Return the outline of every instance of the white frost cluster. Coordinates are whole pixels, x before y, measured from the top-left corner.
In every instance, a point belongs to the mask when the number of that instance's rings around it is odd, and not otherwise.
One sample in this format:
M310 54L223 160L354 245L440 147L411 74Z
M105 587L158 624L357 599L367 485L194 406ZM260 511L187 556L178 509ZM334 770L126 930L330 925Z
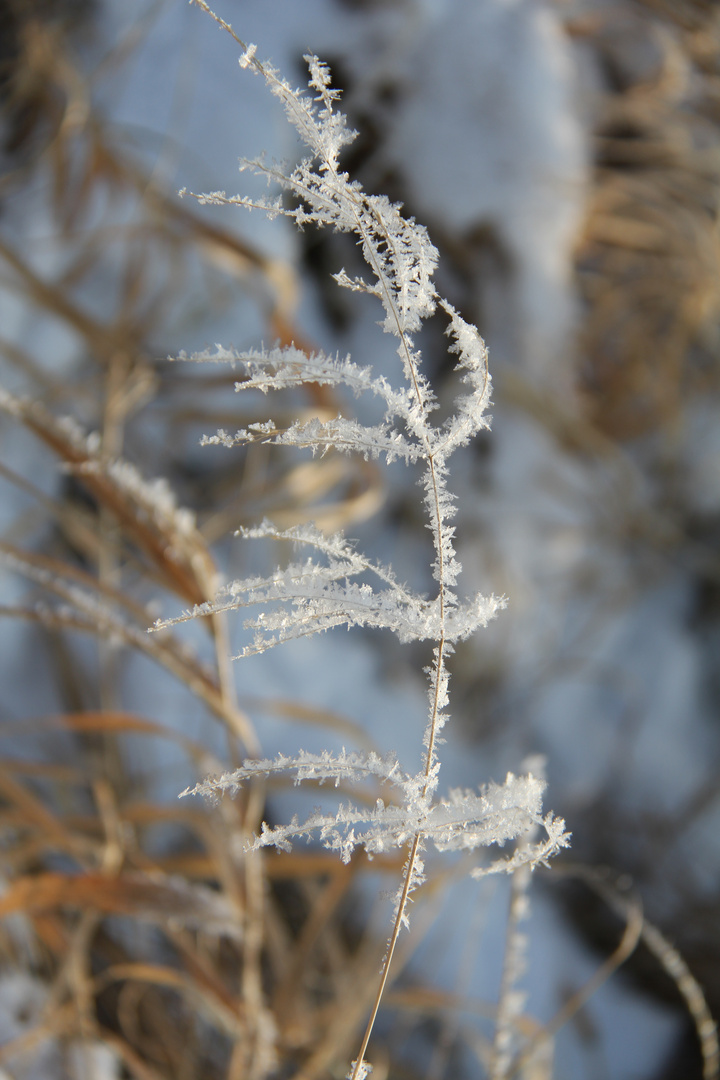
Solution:
M242 656L254 655L280 643L317 633L339 625L392 629L404 643L415 640L439 640L443 635L448 644L466 638L480 626L484 626L505 605L502 599L479 594L468 602L454 604L444 611L439 597L431 600L413 592L397 582L391 569L373 562L358 552L339 534L328 537L310 525L280 531L267 521L257 528L240 530L244 537L281 539L314 548L324 561L307 558L276 569L270 576L236 580L220 589L216 600L199 605L175 618L156 622L155 630L189 619L224 611L260 605L264 608L259 615L246 621L245 626L255 631L254 643L243 650ZM374 584L351 580L362 575L369 576Z
M437 783L438 766L429 778L423 773L413 776L403 773L395 756L342 751L339 755L301 752L293 757L280 754L273 760L247 760L241 767L218 778L207 779L182 795L198 793L214 797L223 792L235 794L243 784L260 776L291 772L296 783L307 780L338 785L343 778L354 782L371 776L392 786L393 801L388 803L379 798L371 809L342 804L334 815L315 810L301 823L296 816L288 825L270 827L263 823L261 835L250 845L249 851L270 845L289 852L293 841L317 835L324 846L337 851L346 864L357 846L362 846L370 857L395 847L402 848L418 836L433 843L438 851L469 851L495 844L500 846L540 825L546 830L546 840L526 845L511 858L478 868L475 875L515 869L522 865L543 862L568 843L563 820L541 815L544 781L530 773L519 778L509 772L503 785L488 784L478 793L457 789L451 790L447 797L433 802L432 795Z

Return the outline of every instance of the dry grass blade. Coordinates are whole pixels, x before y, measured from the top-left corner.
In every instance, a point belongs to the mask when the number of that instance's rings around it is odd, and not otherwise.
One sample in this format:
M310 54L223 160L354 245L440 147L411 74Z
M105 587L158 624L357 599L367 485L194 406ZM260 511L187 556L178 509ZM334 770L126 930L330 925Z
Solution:
M199 1000L203 1012L207 1012L211 1021L232 1036L238 1035L238 1024L241 1007L227 995L219 996L210 992L208 986L203 986L195 979L175 969L156 964L146 963L128 963L109 966L97 982L98 991L116 981L145 982L157 987L169 988Z
M13 765L0 763L0 793L7 803L17 811L24 825L39 833L47 844L83 863L92 857L96 850L96 845L85 838L80 837L64 826L55 813L50 810L23 784L15 778Z
M619 887L611 871L585 866L568 864L559 869L555 868L554 873L576 877L596 893L626 924L621 942L611 956L605 961L589 984L571 998L567 1005L550 1023L552 1033L579 1008L601 982L608 978L616 968L626 961L640 942L644 943L672 980L684 1001L696 1030L703 1061L703 1080L717 1080L720 1075L720 1045L718 1038L717 1025L710 1012L704 992L683 958L657 927L646 918L636 897L627 895L627 889Z
M256 738L249 720L224 693L219 679L172 635L147 636L146 629L151 619L146 610L120 589L104 583L86 572L54 559L28 553L14 546L0 543L0 556L8 565L62 600L65 606L54 609L39 605L32 608L4 609L4 614L28 618L61 630L78 630L113 641L120 641L128 648L141 652L166 669L205 703L215 716L226 724L249 749L256 745Z
M126 915L164 924L167 920L178 926L186 925L213 934L222 934L231 938L240 938L238 915L226 901L209 890L164 876L158 881L147 875L132 873L115 877L96 873L77 875L46 873L17 879L0 899L0 917L17 912L32 914L49 911L66 906L91 909L106 914Z
M119 462L106 462L89 448L89 444L76 425L56 420L41 404L4 395L0 400L0 405L19 420L56 453L67 468L71 469L98 505L110 512L121 527L128 541L146 556L164 584L189 602L195 603L213 591L216 574L215 567L202 536L195 527L192 515L178 509L166 486L147 484L134 469Z
M596 149L597 169L579 260L581 285L588 307L584 329L585 387L595 423L611 437L626 439L676 423L691 392L709 382L717 389L717 366L713 357L714 329L720 309L720 249L717 226L720 209L720 174L717 163L717 103L716 70L720 47L712 6L697 9L687 2L654 6L654 16L621 5L600 17L590 34L601 62L622 73L620 89L609 95L599 118ZM634 69L621 54L624 41L644 42L646 60Z

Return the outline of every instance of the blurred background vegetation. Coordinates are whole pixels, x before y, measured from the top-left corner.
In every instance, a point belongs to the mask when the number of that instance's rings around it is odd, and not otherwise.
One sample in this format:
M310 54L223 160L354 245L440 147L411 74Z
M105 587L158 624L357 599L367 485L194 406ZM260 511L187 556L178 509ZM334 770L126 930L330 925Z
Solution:
M113 93L136 75L135 58L162 31L175 0L142 5L122 19L109 0L0 0L0 441L3 695L0 757L0 1068L19 1079L342 1077L375 989L383 939L357 896L392 886L399 861L356 858L346 867L317 849L246 859L242 847L273 807L263 784L216 806L174 799L187 782L265 747L266 718L367 747L372 737L349 716L277 692L245 693L229 662L233 632L219 616L189 634L146 636L155 615L204 601L244 556L226 542L234 530L268 515L281 525L310 520L327 529L369 530L412 560L420 525L412 491L371 464L331 454L308 463L255 447L230 455L197 448L200 434L265 418L234 393L232 372L167 362L166 355L233 331L245 342L353 342L360 314L327 289L326 274L354 257L333 237L261 243L254 220L219 218L175 192L196 164L172 132L135 129L113 112ZM720 341L720 20L715 4L695 0L540 4L580 74L574 232L557 258L558 334L541 340L522 286L531 277L517 244L535 250L525 224L519 242L499 211L462 226L440 204L428 223L444 263L442 289L490 339L497 402L495 431L468 458L461 482L463 561L482 587L510 595L509 617L456 656L454 706L463 740L484 770L516 769L527 752L548 753L549 807L566 815L574 849L538 886L567 929L591 951L596 982L555 986L554 1021L525 1018L526 1044L551 1043L571 1028L600 1077L613 1033L598 1028L588 993L609 976L678 1018L662 1062L648 1045L643 1078L716 1077L718 1065L703 1003L668 942L675 944L720 1014L720 731ZM328 56L360 134L350 164L367 185L388 192L425 220L423 188L392 156L393 131L411 130L413 82L376 43L386 18L406 36L409 68L420 3L318 0L314 18L335 20L337 43ZM407 973L415 940L400 958L374 1054L378 1075L479 1076L495 1005ZM287 416L328 414L353 406L321 389L282 401ZM424 347L441 396L452 389L439 334L431 329ZM239 74L236 99L220 101L205 121L231 133L231 110L250 107ZM380 675L401 680L413 665L392 647L378 661ZM521 1078L556 1076L550 1056L517 1062ZM439 872L424 890L430 902L449 885ZM443 9L462 28L466 4ZM219 12L241 28L242 6ZM354 26L369 53L340 33ZM519 2L513 12L521 29L530 9ZM705 1023L704 1059L695 1029Z

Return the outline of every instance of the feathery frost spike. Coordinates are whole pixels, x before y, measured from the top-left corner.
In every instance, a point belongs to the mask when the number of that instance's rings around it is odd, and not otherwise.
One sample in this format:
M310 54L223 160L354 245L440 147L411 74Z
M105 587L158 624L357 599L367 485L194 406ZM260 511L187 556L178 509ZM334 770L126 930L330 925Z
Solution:
M373 777L395 788L396 802L389 804L378 798L373 810L342 804L334 815L315 809L303 823L295 817L289 824L272 827L263 824L261 833L251 846L252 850L271 845L289 851L293 841L317 835L324 846L338 851L343 861L348 862L356 846L362 846L370 856L407 844L417 836L434 844L438 851L469 851L495 844L500 845L527 832L533 826L544 826L548 839L525 847L511 859L478 869L481 874L543 861L567 841L563 820L540 816L545 782L530 774L518 778L509 772L503 785L488 784L478 793L451 789L447 797L432 803L424 774L412 776L403 773L394 755L362 754L343 750L339 755L300 753L293 758L282 754L271 760L247 760L241 767L218 778L210 778L182 793L215 797L224 792L235 794L244 783L258 777L290 772L296 785L302 781L331 782L337 787L341 780ZM418 863L412 870L416 884L420 882L422 871Z
M265 394L271 390L280 390L308 384L335 386L347 386L356 397L365 392L381 398L386 404L385 418L397 417L409 422L414 413L415 405L411 395L406 388L394 389L383 376L375 377L369 367L359 367L347 357L343 360L318 352L308 355L293 345L266 350L248 350L240 352L216 344L214 352L208 349L188 355L182 352L177 359L185 361L223 363L242 366L246 372L246 378L236 383L236 391L259 390Z
M456 413L447 423L437 437L437 448L446 456L460 446L466 445L480 430L489 428L491 418L485 414L491 398L492 385L488 369L488 357L486 345L476 328L462 319L451 305L444 300L439 302L451 319L446 333L455 339L449 350L459 355L459 360L455 368L463 371L462 381L470 387L469 393L460 395L456 400Z

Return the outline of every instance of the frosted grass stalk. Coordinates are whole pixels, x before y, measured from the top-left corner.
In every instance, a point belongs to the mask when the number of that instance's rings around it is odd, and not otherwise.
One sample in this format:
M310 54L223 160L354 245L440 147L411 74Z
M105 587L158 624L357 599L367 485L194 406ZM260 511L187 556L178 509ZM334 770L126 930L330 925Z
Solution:
M419 466L422 497L434 551L431 564L436 594L428 598L399 583L392 569L369 560L340 534L328 537L309 525L283 531L267 522L243 534L249 538L287 540L311 553L268 575L230 582L213 601L156 624L155 631L192 617L257 606L260 610L244 622L255 636L242 655L258 653L283 642L341 625L390 629L402 642L429 641L433 655L428 668L428 709L421 766L416 774L404 774L395 758L344 752L249 761L225 777L204 781L193 790L206 794L233 791L254 777L286 770L298 781L357 781L370 776L389 787L391 802L380 799L372 810L342 805L335 814L312 813L308 819L262 830L252 849L272 844L287 851L295 839L316 836L347 861L358 844L371 856L397 846L408 851L378 989L359 1053L348 1075L354 1080L367 1075L366 1051L412 891L423 881L422 851L430 841L442 851L467 851L511 841L535 829L544 830L545 839L519 847L514 856L476 867L476 874L530 867L543 862L568 842L562 820L542 815L543 781L530 774L476 791L452 791L438 800L439 734L448 718L448 662L455 644L485 625L505 606L502 597L460 597L456 586L462 569L454 547L455 498L448 488L449 458L487 426L491 387L485 345L477 330L437 293L432 279L439 256L425 229L383 196L369 195L342 169L341 152L356 136L335 106L339 93L331 87L329 69L315 56L307 55L310 94L294 89L201 0L195 1L231 34L242 49L241 65L260 75L280 102L309 154L291 169L259 160L244 163L294 197L290 206L279 198L257 199L214 192L194 196L202 202L256 208L293 219L299 228L311 225L354 235L369 271L368 279L341 271L334 276L338 286L372 295L383 308L382 330L395 337L404 382L398 385L347 358L305 354L295 347L239 351L221 347L180 359L232 363L244 373L235 389L268 392L312 383L347 387L356 395L369 394L384 404L382 421L370 426L341 416L328 420L298 421L280 430L270 418L231 434L222 430L204 441L229 447L257 443L308 448L323 454L330 449ZM423 372L415 335L440 307L463 386L450 418L435 424L436 398Z

